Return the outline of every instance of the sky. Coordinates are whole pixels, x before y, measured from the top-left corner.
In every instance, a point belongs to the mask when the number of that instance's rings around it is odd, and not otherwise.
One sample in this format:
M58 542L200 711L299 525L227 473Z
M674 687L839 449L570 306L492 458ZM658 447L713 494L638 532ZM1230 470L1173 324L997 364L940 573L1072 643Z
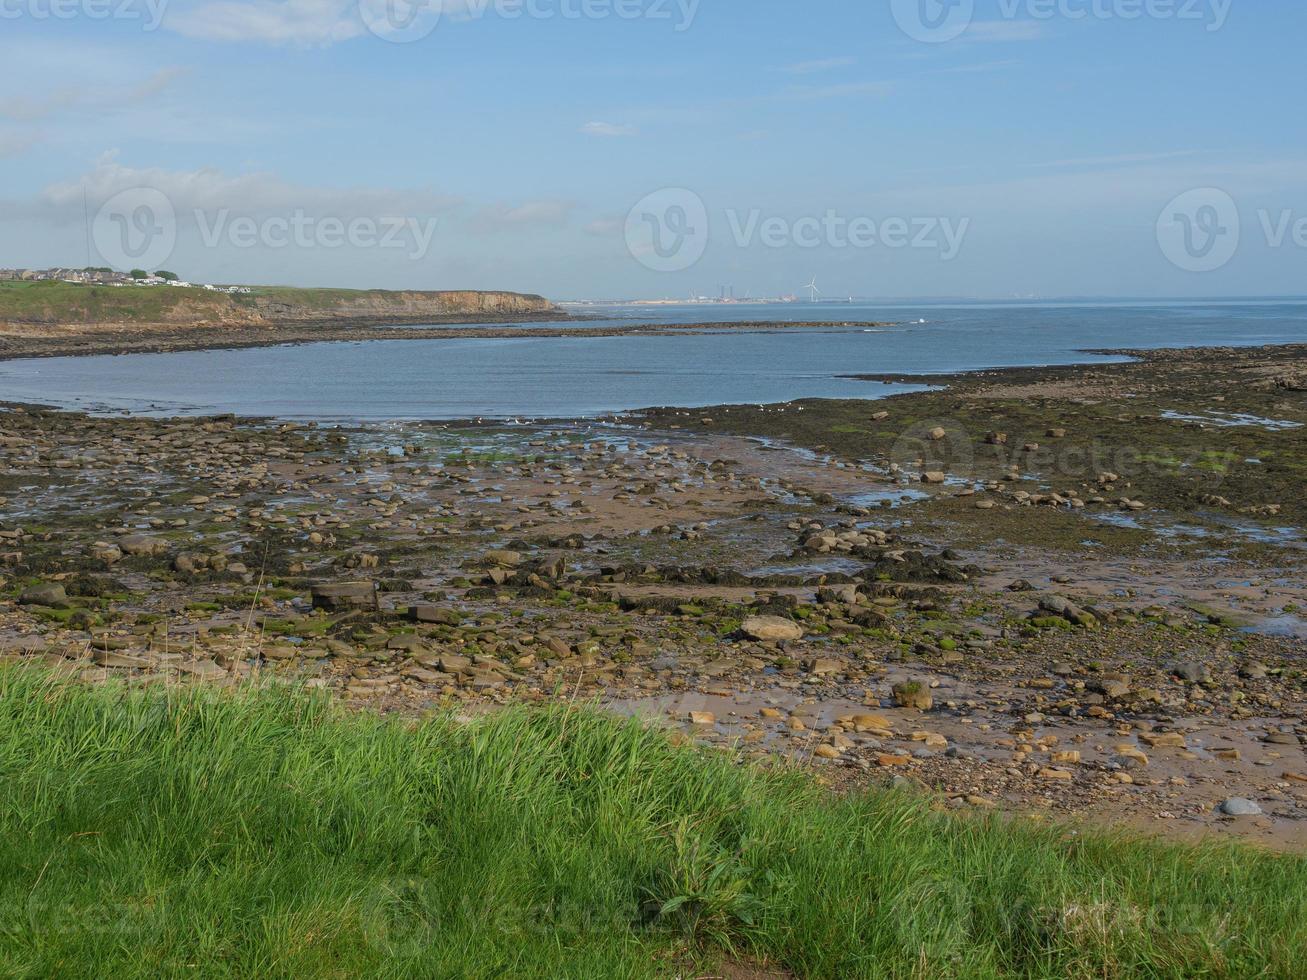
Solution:
M511 289L566 299L811 295L926 298L1193 297L1307 294L1307 140L1300 103L1307 88L1307 7L1298 0L440 0L0 0L0 267L95 266L168 268L195 282L431 289Z

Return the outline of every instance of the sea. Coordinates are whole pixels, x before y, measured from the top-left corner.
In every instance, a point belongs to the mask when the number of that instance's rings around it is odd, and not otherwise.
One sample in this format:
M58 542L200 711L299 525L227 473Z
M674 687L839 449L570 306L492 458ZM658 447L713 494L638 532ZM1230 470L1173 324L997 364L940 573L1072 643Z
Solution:
M1307 343L1307 299L1266 300L1110 302L693 304L648 306L587 304L570 310L589 319L572 325L597 328L638 323L714 323L767 321L768 328L617 336L386 340L334 342L229 350L23 359L0 362L0 401L36 403L90 412L160 416L228 413L302 420L432 420L573 418L599 416L651 407L698 408L721 404L785 402L805 398L880 398L922 386L858 380L863 374L939 374L989 368L1106 362L1123 358L1092 350ZM789 322L874 321L890 325L873 327L786 328ZM549 331L559 324L521 324Z

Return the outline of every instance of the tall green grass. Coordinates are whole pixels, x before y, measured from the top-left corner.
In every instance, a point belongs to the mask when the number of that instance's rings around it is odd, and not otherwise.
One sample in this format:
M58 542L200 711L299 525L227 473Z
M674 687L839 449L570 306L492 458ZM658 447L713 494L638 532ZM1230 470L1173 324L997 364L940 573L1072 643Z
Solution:
M734 957L759 959L810 977L1197 977L1300 976L1307 952L1307 862L1231 847L1174 846L933 812L923 799L890 792L835 799L800 773L739 766L724 756L673 745L658 732L579 709L508 710L470 724L443 717L416 725L342 712L317 699L277 689L228 694L93 687L64 682L30 666L0 668L0 972L7 976L510 977L668 977Z

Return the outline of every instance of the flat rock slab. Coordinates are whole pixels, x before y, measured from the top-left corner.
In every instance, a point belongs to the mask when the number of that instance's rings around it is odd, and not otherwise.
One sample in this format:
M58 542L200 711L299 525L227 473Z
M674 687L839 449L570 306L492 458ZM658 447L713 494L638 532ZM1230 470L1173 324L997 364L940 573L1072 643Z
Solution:
M379 608L376 588L374 583L370 581L322 584L311 587L311 595L313 608L331 611L342 611L360 609L374 611Z

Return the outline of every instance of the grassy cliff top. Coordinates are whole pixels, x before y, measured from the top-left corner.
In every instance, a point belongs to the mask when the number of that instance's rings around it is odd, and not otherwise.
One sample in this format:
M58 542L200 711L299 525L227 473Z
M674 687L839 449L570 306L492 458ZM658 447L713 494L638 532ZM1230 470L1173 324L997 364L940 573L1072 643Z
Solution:
M505 292L352 290L323 288L251 287L251 293L230 295L197 287L143 286L101 286L47 281L39 282L0 282L0 322L63 324L68 323L163 323L212 319L225 321L279 317L358 316L430 312L434 315L495 312L527 312L551 309L550 303L538 296Z

